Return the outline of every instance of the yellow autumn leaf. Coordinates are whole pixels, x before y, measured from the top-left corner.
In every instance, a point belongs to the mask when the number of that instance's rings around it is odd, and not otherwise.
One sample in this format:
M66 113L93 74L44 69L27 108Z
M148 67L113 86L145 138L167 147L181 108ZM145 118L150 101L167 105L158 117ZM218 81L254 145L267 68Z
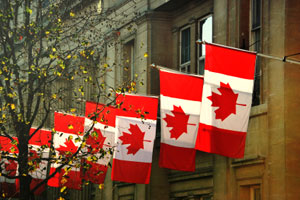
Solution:
M104 187L104 184L99 184L99 188L101 191Z
M83 149L86 145L86 142L82 142L81 146Z
M68 129L74 129L73 125L68 125Z
M61 193L65 191L66 190L66 186L65 186L63 187L62 187L60 191Z
M15 108L15 104L12 104L10 105L12 110L16 109Z
M58 22L61 22L61 20L62 19L58 18Z
M67 58L70 59L71 57L71 55L68 55Z
M48 31L45 32L46 36L47 35L51 33Z
M147 58L148 57L148 53L146 53L148 52L144 53L144 57Z
M92 159L90 155L87 159L87 161L92 161Z
M32 9L31 9L27 7L26 8L26 12L29 12L27 13L32 14Z
M55 99L57 98L57 95L56 94L52 94L52 98Z
M74 12L70 12L70 16L73 17L75 16L75 13Z
M52 48L52 51L55 52L56 52L56 48Z
M81 138L77 137L75 140L75 144L76 143L81 141Z

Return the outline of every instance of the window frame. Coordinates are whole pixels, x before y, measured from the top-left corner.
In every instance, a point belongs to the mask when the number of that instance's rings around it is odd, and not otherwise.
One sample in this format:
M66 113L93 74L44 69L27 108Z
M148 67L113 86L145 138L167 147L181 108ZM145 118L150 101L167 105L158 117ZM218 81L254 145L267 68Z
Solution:
M250 32L249 36L250 46L249 50L257 52L261 52L262 50L262 0L250 0ZM261 95L262 87L261 79L262 75L261 62L261 58L257 56L256 61L254 79L254 86L253 91L252 106L256 106L261 104L262 102L262 93ZM256 14L260 14L257 17ZM258 10L258 5L259 7L259 13Z
M206 15L203 17L199 19L198 18L197 25L197 35L198 39L202 40L202 27L201 23L206 20L210 17L211 17L212 21L212 25L211 29L212 35L211 41L205 41L208 42L213 42L213 14L211 13L207 15ZM202 75L204 75L204 66L203 67L203 74L201 73L200 72L200 65L201 61L205 61L205 55L202 55L202 45L197 45L197 54L196 58L197 60L197 64L196 73ZM201 56L200 54L201 52Z
M261 195L262 197L261 192L261 186L259 185L253 185L251 186L250 187L250 200L261 200ZM255 192L256 189L259 189L259 199L256 199Z
M130 65L128 65L128 69L129 73L128 73L125 78L123 70L123 79L126 78L132 80L134 79L135 69L135 54L136 54L135 50L136 44L135 45L136 40L135 37L130 37L123 41L122 46L122 54L124 65L126 65L127 61L125 58L125 48L130 48ZM125 80L123 81L127 81L129 80Z
M190 72L191 64L191 25L187 25L180 28L179 41L179 71L184 72ZM189 40L189 61L182 63L182 32L188 29L190 30L189 35L190 33Z

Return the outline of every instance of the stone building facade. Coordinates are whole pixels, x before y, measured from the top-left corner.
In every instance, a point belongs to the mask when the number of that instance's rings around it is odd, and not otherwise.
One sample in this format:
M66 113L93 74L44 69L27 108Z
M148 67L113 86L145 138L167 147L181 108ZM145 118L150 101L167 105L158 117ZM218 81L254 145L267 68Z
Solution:
M201 45L195 44L198 39L253 51L282 58L286 56L300 52L300 2L296 0L121 0L101 0L102 11L115 10L109 14L117 20L122 15L127 22L109 31L115 35L106 42L105 58L108 65L115 66L105 79L113 88L126 79L139 79L143 84L137 84L138 93L153 95L159 95L159 78L157 69L149 67L152 63L188 73L203 74L205 52ZM244 159L234 159L212 154L197 152L196 171L192 173L164 169L158 167L160 134L158 129L154 152L150 184L146 185L112 182L108 171L103 190L92 190L89 199L122 200L163 200L167 199L180 200L284 200L293 200L300 199L299 187L300 183L300 144L300 128L299 124L300 114L300 94L298 86L300 82L300 66L279 60L262 57L258 56L255 77L255 88L246 143ZM299 55L286 58L295 60L300 59Z

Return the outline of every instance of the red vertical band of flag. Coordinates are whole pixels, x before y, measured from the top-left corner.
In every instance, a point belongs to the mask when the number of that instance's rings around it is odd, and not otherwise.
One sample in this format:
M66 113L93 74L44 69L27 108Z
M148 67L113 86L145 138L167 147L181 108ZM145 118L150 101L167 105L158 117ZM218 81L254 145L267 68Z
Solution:
M69 133L77 135L82 135L84 131L84 122L85 118L83 117L77 116L70 114L61 113L55 112L54 116L55 130L58 132Z
M195 143L197 135L197 130L199 122L203 82L203 78L198 76L191 75L160 70L160 84L161 128L161 140L159 166L161 167L184 171L195 171L195 158L196 152L195 147Z
M115 127L115 119L116 113L115 115L116 110L115 108L111 106L107 106L103 104L87 101L86 104L85 112L85 116L90 119L91 119L96 115L97 115L96 120L97 122L113 127Z
M111 178L113 180L132 183L148 184L150 180L153 147L156 130L156 124L158 100L156 97L150 97L126 94L125 96L120 94L117 99L117 103L121 107L117 110L116 125L116 141L117 147L114 153Z
M19 188L18 179L10 179L3 177L5 176L0 176L0 183L1 193L6 195L4 196L7 197L17 197L19 194ZM16 142L16 144L12 144L12 142L10 138L4 136L0 136L0 150L2 153L6 152L8 157L13 157L14 155L19 153L18 147L17 149L18 138L14 137L13 138ZM16 160L7 158L1 158L3 157L0 158L1 164L1 169L2 169L1 173L9 176L12 177L16 176L18 173L18 164Z
M35 136L32 136L29 142L29 144L34 145L42 146L43 145L47 145L49 148L51 143L52 137L52 135L50 130L41 129L37 131L34 135ZM36 128L31 128L30 131L30 135L32 135L36 130Z
M256 55L253 53L228 48L211 44L206 44L205 72L200 120L196 145L196 149L207 152L235 158L241 158L244 156L245 142L250 112L254 79L255 63Z
M158 99L155 97L151 97L135 95L126 94L126 95L121 94L117 94L116 104L122 107L116 111L118 116L129 117L133 117L143 119L157 120L157 107Z
M205 70L217 73L240 78L253 80L254 78L256 54L254 53L239 50L235 49L230 49L226 47L210 44L206 44Z

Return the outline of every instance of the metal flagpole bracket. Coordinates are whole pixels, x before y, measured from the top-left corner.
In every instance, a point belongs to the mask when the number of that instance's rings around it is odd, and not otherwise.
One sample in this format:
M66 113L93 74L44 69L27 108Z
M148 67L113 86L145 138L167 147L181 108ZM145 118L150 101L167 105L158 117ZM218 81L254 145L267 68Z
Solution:
M199 38L196 42L196 44L206 44L206 42L205 41L201 41Z
M283 57L279 57L263 54L261 53L248 51L241 49L229 46L222 45L213 43L210 43L218 46L220 46L225 47L231 49L239 50L241 51L245 51L250 53L254 53L258 56L271 59L278 60L284 62L300 65L300 61L288 59L287 58L292 56L299 55L300 55L300 53L297 53L285 56L282 58ZM204 41L201 41L199 38L196 42L196 44L201 45L199 44L204 44L204 45L208 43Z

